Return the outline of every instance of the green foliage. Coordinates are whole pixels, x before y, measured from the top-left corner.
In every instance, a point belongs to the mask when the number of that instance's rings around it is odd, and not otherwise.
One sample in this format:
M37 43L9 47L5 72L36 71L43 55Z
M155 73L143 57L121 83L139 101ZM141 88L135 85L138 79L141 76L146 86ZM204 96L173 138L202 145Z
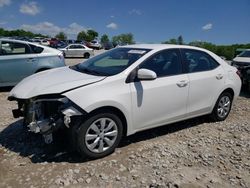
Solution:
M0 28L0 36L3 37L27 37L31 38L38 37L48 37L48 36L40 34L35 34L29 31L21 30L23 29L11 30L6 30L2 28Z
M163 42L163 44L177 44L177 40L174 38L172 38L167 41Z
M67 40L67 37L65 33L63 32L59 32L55 37L60 40Z
M99 33L93 30L87 30L87 32L83 31L79 32L77 36L77 40L85 41L89 42L93 40L98 37L99 34L97 34Z
M101 43L105 43L109 42L109 38L107 34L105 34L101 36Z
M112 38L112 42L116 44L134 44L135 42L134 43L134 38L132 33L128 33L126 34L122 34L115 36Z
M225 59L232 60L235 56L236 49L242 48L245 49L250 49L250 44L243 44L225 45L216 45L211 43L198 41L192 41L194 42L190 42L189 45L194 46L200 47L211 51L220 56L223 56L227 58Z
M82 32L79 32L77 36L77 40L82 41L86 41L87 37L88 37L85 31L80 31Z
M99 34L97 34L99 33L93 30L87 30L87 34L89 38L89 41L91 41L98 37Z

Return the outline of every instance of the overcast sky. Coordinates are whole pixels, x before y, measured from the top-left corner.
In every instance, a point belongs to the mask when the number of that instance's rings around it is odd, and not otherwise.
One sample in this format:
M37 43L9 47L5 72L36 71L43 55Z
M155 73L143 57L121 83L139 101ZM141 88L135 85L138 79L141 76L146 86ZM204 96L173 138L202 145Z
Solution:
M146 43L150 42L157 43L182 35L185 43L196 40L208 41L217 44L250 43L250 0L154 0L108 0L104 1L100 0L72 0L68 1L56 0L37 0L33 1L25 0L0 0L0 27L7 29L16 29L20 28L38 33L46 34L53 36L61 31L65 32L69 38L75 38L78 32L90 28L96 30L101 35L105 33L112 36L122 33L133 32L136 42Z

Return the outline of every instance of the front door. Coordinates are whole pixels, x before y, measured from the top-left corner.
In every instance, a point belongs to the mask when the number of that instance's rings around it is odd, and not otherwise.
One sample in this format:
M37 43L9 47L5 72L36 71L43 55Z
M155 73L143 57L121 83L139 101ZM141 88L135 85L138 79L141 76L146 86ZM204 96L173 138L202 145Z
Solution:
M132 102L133 122L135 130L140 130L149 128L154 127L179 120L185 118L186 114L187 106L187 102L189 83L187 74L184 74L183 72L179 49L171 49L167 50L164 50L154 55L149 58L138 67L141 68L148 69L153 71L157 74L157 78L155 80L147 81L141 81L130 83L131 90L132 94Z

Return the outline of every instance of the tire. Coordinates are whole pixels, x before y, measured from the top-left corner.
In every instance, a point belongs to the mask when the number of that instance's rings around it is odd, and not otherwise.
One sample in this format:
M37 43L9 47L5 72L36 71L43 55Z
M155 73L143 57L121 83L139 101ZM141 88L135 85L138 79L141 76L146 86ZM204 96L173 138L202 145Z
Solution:
M217 121L224 121L226 119L229 114L231 110L232 103L233 97L229 92L223 92L219 97L210 116L212 120Z
M89 53L85 53L84 56L85 59L87 59L91 56L90 55Z
M100 112L94 114L90 117L83 123L79 127L77 135L77 143L78 149L80 153L83 157L86 157L94 159L101 158L108 155L112 153L119 144L122 137L123 127L122 122L119 117L115 114L111 112Z

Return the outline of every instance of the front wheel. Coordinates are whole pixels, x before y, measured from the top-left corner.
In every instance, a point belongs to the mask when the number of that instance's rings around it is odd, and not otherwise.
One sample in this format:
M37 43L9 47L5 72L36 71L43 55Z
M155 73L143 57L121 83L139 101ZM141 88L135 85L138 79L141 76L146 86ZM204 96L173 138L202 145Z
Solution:
M230 93L226 92L223 92L219 97L216 103L212 113L211 114L211 118L216 121L222 121L226 119L230 112L232 103L233 97Z
M87 121L85 121L80 127L77 136L77 143L79 151L82 156L86 156L94 159L103 157L113 152L118 145L120 141L122 136L123 128L122 123L119 117L111 112L103 112L92 115Z

